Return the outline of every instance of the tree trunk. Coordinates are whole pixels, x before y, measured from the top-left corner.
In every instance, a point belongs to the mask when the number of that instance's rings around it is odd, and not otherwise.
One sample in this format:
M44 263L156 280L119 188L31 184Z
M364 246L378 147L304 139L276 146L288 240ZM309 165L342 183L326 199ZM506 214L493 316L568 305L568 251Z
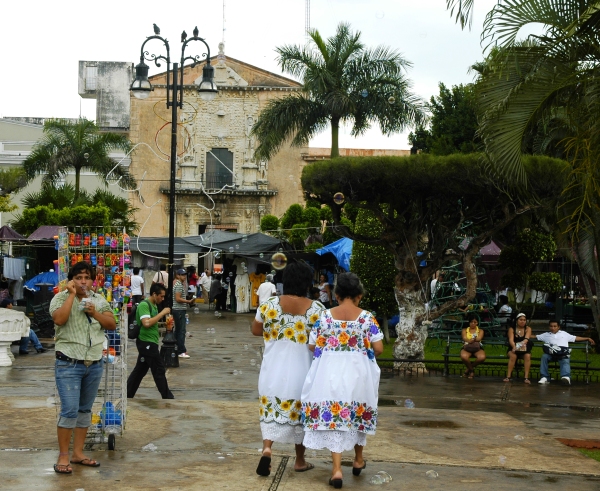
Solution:
M424 347L427 336L427 326L422 323L425 318L425 304L420 290L395 288L395 293L399 308L399 321L396 327L397 339L394 345L394 358L421 360L424 358ZM421 362L399 362L394 364L394 368L404 370L421 369L425 369L425 365Z
M386 343L390 343L389 328L388 318L387 316L383 316L382 322L382 326L381 326L384 336Z
M79 197L80 187L80 175L81 169L76 167L75 170L75 183L74 202L75 200L76 202Z
M331 118L331 134L332 138L331 145L331 153L330 157L332 158L339 157L339 118Z

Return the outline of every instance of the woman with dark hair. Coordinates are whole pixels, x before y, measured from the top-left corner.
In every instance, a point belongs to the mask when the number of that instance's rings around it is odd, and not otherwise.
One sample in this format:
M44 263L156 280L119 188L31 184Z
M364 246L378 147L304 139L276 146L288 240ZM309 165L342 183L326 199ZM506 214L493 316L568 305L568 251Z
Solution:
M308 348L308 334L324 308L321 303L310 299L306 296L312 281L312 272L307 265L300 263L288 263L283 274L283 295L271 297L258 307L256 317L252 324L252 333L257 336L263 336L265 345L258 385L260 406L259 411L263 445L262 455L256 473L262 476L269 476L273 442L294 443L296 452L295 471L302 472L315 467L304 460L305 448L302 444L304 433L301 420L301 390L311 363L311 354Z
M321 274L319 278L319 283L317 287L320 293L319 299L326 308L330 308L332 299L331 291L330 286L327 280L327 276L325 274Z
M467 368L463 376L473 379L475 367L485 361L486 355L481 343L484 336L484 331L478 327L479 321L477 314L470 314L468 317L469 325L462 330L462 334L463 346L460 353L461 359ZM477 358L472 363L471 358Z
M524 383L530 385L529 374L531 363L531 352L533 347L533 343L529 342L532 332L531 327L527 325L527 316L523 313L519 313L516 318L516 327L510 326L507 333L509 346L507 354L509 358L507 370L507 375L503 382L511 382L511 377L516 361L520 358L524 360Z
M366 444L366 435L375 433L377 421L377 410L380 370L374 358L383 352L383 336L373 315L359 307L364 291L359 279L354 273L339 274L334 292L339 306L324 311L310 333L309 349L314 352L314 358L302 390L302 416L305 432L304 444L307 448L318 449L328 448L332 454L332 475L328 483L336 488L342 488L342 469L341 464L342 452L354 449L355 454L352 471L354 476L359 476L366 463L363 458L363 448Z

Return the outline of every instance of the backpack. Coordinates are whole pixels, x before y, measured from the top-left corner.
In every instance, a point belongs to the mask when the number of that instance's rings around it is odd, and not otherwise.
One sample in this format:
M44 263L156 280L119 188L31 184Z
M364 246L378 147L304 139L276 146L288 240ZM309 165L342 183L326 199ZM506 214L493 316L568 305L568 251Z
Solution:
M570 357L571 349L566 347L562 347L545 343L542 348L544 353L551 355L553 359L558 360Z
M140 333L141 328L141 324L138 324L137 313L137 309L140 304L134 304L129 315L130 323L128 327L128 339L134 340L138 338ZM141 302L146 302L150 305L148 301L145 299ZM131 318L133 320L131 323Z

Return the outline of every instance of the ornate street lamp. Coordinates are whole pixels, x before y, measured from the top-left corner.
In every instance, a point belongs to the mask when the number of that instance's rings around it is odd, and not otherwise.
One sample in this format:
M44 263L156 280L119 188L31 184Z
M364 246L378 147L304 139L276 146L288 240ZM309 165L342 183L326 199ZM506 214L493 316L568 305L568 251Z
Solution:
M202 80L198 87L199 97L207 102L213 100L217 94L217 89L214 79L214 70L210 62L210 48L203 38L198 37L199 32L197 26L193 31L193 37L188 38L184 30L181 36L182 45L180 63L173 63L171 69L170 46L166 38L160 37L160 29L154 23L154 31L155 35L147 37L141 47L140 62L135 68L135 79L129 88L137 99L144 99L148 97L153 88L148 78L149 67L144 61L154 62L157 67L161 66L160 60L166 61L167 99L166 106L172 108L170 171L169 231L168 256L168 267L169 281L167 293L168 305L172 305L172 282L174 278L174 247L175 225L175 185L177 150L177 108L183 108L183 77L184 63L190 59L192 68L203 61L205 62ZM166 55L155 55L143 50L147 42L156 39L161 40L166 50ZM185 56L185 49L191 41L200 41L206 46L206 53L194 56Z

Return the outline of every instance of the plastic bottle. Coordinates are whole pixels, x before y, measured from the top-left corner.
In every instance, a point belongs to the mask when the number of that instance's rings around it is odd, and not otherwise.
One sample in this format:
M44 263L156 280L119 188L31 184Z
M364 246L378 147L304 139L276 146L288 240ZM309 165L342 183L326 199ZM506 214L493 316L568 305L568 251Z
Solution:
M186 325L189 324L189 316L187 313L185 316L186 321Z
M410 399L406 399L404 403L405 408L407 408L411 409L415 408L415 406L414 402Z

